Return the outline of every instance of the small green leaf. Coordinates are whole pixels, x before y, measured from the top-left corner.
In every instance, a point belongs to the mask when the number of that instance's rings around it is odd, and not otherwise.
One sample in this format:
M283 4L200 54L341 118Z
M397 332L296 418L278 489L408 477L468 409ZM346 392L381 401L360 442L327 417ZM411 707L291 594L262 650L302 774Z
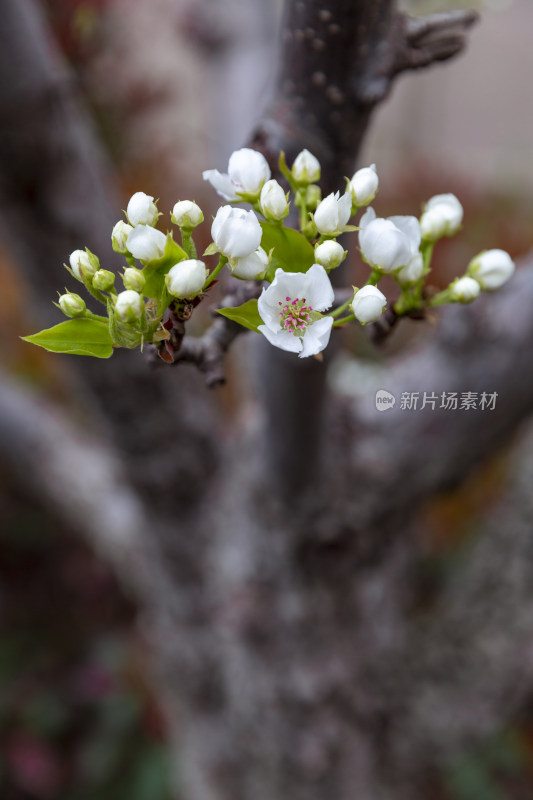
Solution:
M101 322L91 319L76 318L61 323L51 328L26 337L21 337L25 341L32 343L52 352L91 356L99 358L109 358L113 352L112 342L107 326Z
M143 291L144 296L152 298L159 298L163 292L165 276L173 265L188 258L187 254L179 244L174 241L171 232L167 236L167 240L164 253L162 257L148 262L142 271L146 281Z
M203 254L205 256L212 255L218 252L218 250L217 246L213 241L206 249Z
M274 278L276 269L280 268L287 272L307 272L314 262L314 249L304 236L297 231L274 223L262 222L261 226L263 231L261 245L266 252L273 250L270 266L265 277L270 283Z
M258 332L258 326L264 324L263 318L261 318L257 309L257 299L251 299L240 306L218 309L217 312L227 318L254 332Z

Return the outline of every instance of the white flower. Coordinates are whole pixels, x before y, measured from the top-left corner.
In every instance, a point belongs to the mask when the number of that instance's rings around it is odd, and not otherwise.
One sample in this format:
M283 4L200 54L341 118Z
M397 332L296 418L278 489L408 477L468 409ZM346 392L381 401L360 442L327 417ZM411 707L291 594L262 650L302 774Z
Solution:
M133 290L140 293L143 289L146 281L142 271L135 268L129 267L124 270L123 277L123 281L125 289Z
M467 276L463 276L450 285L450 297L452 301L464 303L470 303L479 296L481 289L479 283L473 278Z
M246 211L242 209L236 209L226 205L219 208L212 225L211 232L213 240L218 250L229 259L241 258L249 255L257 249L261 243L262 231L258 220L253 211Z
M417 252L407 265L399 270L396 277L401 285L408 285L417 282L422 276L424 269L424 260L422 254Z
M209 181L215 189L225 200L232 201L238 200L239 196L246 195L254 198L258 197L264 184L272 176L268 163L262 154L257 151L247 148L243 148L231 154L228 165L228 172L224 174L216 170L207 170L202 173L203 179Z
M78 280L83 282L84 278L86 279L94 274L98 268L85 250L75 250L70 254L69 259L70 266L75 276Z
M324 268L320 264L315 264L305 273L289 273L277 268L273 282L264 290L258 300L258 311L265 324L259 326L258 330L275 346L288 351L298 353L300 357L315 355L326 347L329 341L333 320L330 316L323 317L318 313L330 307L334 299L334 292Z
M122 322L129 323L135 322L141 319L144 306L144 302L140 294L133 290L127 290L118 294L115 306L115 315L118 320Z
M119 221L115 225L112 231L112 247L114 251L123 254L128 253L127 244L126 244L128 235L133 229L133 227L123 221Z
M375 163L368 167L358 170L353 176L349 184L349 191L351 192L353 204L357 206L364 206L371 202L374 198L378 190L379 184L379 179L377 173Z
M260 201L260 207L262 212L266 219L278 221L287 216L289 205L284 190L276 180L273 179L266 182L261 190Z
M196 296L201 292L207 279L207 270L204 262L196 259L188 259L180 262L171 267L165 278L166 287L169 293L174 296L182 298L187 298Z
M139 224L129 234L127 238L127 247L130 253L136 258L143 262L147 262L152 260L161 258L165 250L167 238L162 232L150 226Z
M327 240L315 248L315 261L327 269L332 269L338 267L344 259L345 255L345 252L343 248L338 242L331 240Z
M60 296L58 300L58 304L62 312L69 317L77 317L83 315L86 309L86 305L83 299L79 295L72 293L67 293Z
M174 206L171 217L172 221L179 227L193 229L203 222L204 218L203 212L197 204L192 201L186 200L177 202Z
M460 228L463 218L463 207L455 195L451 194L443 194L432 197L426 204L424 212L421 217L420 222L422 237L427 240L434 241L444 236L450 236L456 233Z
M513 274L515 269L515 265L508 253L500 249L493 249L481 253L472 260L468 268L468 275L474 278L480 285L483 290L494 290L500 288L504 283L508 281Z
M368 284L357 291L351 304L352 311L358 321L364 324L377 320L381 315L386 305L386 296L376 287Z
M319 161L306 148L299 153L294 162L291 171L293 177L298 184L309 184L317 182L320 178L321 169Z
M320 233L330 235L339 235L345 227L351 215L352 202L350 193L346 192L340 199L340 192L332 193L319 203L314 215L314 220L317 228Z
M387 273L408 265L418 251L421 239L419 223L414 216L394 216L387 219L377 218L372 208L368 208L360 221L359 242L362 253L367 262L373 267Z
M156 225L159 214L153 197L148 195L143 192L136 192L129 200L126 213L129 223L134 226L141 225L139 224L151 226Z
M232 269L232 274L236 277L247 280L257 280L262 276L268 267L269 259L267 253L260 247L249 255L242 258L235 259L230 262Z

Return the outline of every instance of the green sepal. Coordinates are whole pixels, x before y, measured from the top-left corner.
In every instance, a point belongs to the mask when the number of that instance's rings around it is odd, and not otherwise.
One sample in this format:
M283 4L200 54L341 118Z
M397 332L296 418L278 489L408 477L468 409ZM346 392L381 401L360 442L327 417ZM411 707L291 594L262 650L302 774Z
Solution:
M212 242L203 253L203 256L209 256L218 253L218 249L215 243L213 242Z
M23 340L39 346L51 352L90 356L101 358L109 358L113 352L113 343L107 325L99 320L80 318L75 318L63 322L51 328L43 330L35 334L25 337L21 337Z
M143 292L144 296L152 298L160 298L165 287L165 277L172 266L188 258L187 253L178 243L174 241L172 233L168 233L164 254L161 258L152 260L146 263L143 270L143 274L146 280Z
M229 319L254 332L258 332L258 326L264 324L263 320L260 316L257 307L258 299L251 299L240 306L217 309L217 313Z
M264 278L270 282L274 279L276 270L280 268L287 272L300 272L305 273L315 263L313 247L302 234L295 230L278 224L267 222L260 222L263 232L261 245L266 252L272 251L270 264Z
M121 347L128 349L133 349L141 344L143 337L143 331L130 324L120 323L116 318L114 312L114 305L108 300L108 328L110 337L115 345Z

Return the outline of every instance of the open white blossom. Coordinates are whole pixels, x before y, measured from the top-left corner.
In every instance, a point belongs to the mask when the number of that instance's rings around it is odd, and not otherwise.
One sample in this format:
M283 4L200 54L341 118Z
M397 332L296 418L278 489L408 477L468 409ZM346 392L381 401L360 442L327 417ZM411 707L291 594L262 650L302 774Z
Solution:
M248 256L261 245L262 229L256 216L252 210L247 211L226 205L219 208L212 225L211 232L213 240L219 252L226 256L229 260Z
M386 297L378 288L372 285L367 285L357 291L351 304L352 311L358 321L364 324L377 320L381 315L386 305Z
M349 184L349 188L352 198L353 204L357 206L362 206L366 205L372 201L377 193L379 185L379 179L377 173L375 163L368 167L360 169L354 174Z
M148 195L141 191L133 194L128 203L126 214L129 222L132 226L141 225L139 224L151 226L156 225L159 214L153 197Z
M165 281L168 292L175 297L184 298L194 297L201 292L207 279L207 270L204 262L196 259L188 259L175 264L169 271L165 277Z
M408 265L418 251L421 239L420 229L418 221L414 216L394 216L386 219L377 218L373 208L369 208L360 220L359 243L363 256L371 266L384 272L389 273Z
M339 235L344 229L347 224L351 214L352 203L351 194L347 192L340 198L340 191L334 194L332 193L319 203L314 215L314 219L317 229L321 234L332 235Z
M294 162L291 171L293 177L297 183L305 185L306 184L316 183L320 179L321 169L320 164L316 157L305 148L299 153Z
M133 256L143 262L147 262L152 260L161 258L165 250L167 238L162 232L148 225L138 224L128 235L126 244L129 251Z
M481 288L478 282L474 279L468 276L463 276L450 285L450 297L452 301L459 302L466 304L471 302L478 297L481 291Z
M210 182L220 196L229 201L236 201L243 195L258 197L265 182L270 179L271 173L268 163L262 154L249 148L243 148L232 153L229 160L227 173L222 173L215 169L207 170L202 173L203 179Z
M232 270L232 274L236 277L247 280L257 280L264 274L268 267L269 259L267 253L260 247L247 256L241 258L233 259L230 263Z
M513 274L516 266L507 252L500 249L493 249L481 253L472 260L468 268L468 275L474 278L479 284L483 290L494 290L499 288L510 279Z
M133 290L126 290L118 294L115 306L115 315L118 320L125 323L132 323L137 321L141 318L144 306L144 301L140 294Z
M434 196L427 202L424 212L421 217L420 222L421 234L424 239L430 241L435 241L444 236L450 236L456 233L460 228L463 218L463 208L460 202L454 194L443 194Z
M289 273L277 268L273 282L264 289L258 301L258 312L265 324L259 326L258 330L275 346L286 351L298 353L299 357L312 356L322 351L328 344L334 319L329 316L322 317L320 313L332 305L334 298L334 292L327 274L321 265L315 264L305 273Z

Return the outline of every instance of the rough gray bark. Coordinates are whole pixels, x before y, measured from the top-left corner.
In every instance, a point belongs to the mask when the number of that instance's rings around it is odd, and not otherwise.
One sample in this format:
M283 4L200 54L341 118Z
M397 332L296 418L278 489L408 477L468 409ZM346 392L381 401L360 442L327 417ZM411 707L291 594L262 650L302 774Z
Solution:
M504 443L530 411L533 389L527 360L533 337L530 313L533 273L528 267L503 293L443 314L443 325L421 351L391 368L385 387L392 391L498 391L501 396L488 426L482 414L375 413L372 396L344 403L325 394L323 365L298 361L280 353L260 362L262 413L232 440L219 436L201 384L187 368L149 370L144 360L129 352L109 364L75 363L84 395L83 422L94 412L87 440L76 440L72 427L8 384L0 392L0 444L2 457L34 493L98 545L127 585L135 588L152 643L159 684L189 800L355 800L425 800L424 775L470 741L495 729L533 689L524 640L533 598L533 560L529 540L529 499L524 480L506 500L523 504L507 528L493 523L422 616L418 613L415 574L422 554L409 528L417 506L437 491L453 484ZM102 203L104 175L93 167L102 160L55 52L44 45L44 27L31 0L4 0L0 75L18 75L17 91L0 94L0 209L5 231L39 292L57 286L57 266L71 249L86 242L97 250L115 219L111 203ZM281 92L255 138L271 156L282 145L291 155L305 145L319 154L334 183L348 173L375 104L387 94L393 75L458 51L469 14L414 23L394 14L394 3L332 0L327 4L288 1ZM39 149L31 170L22 172L23 142ZM503 548L509 571L494 593L485 590L496 582ZM339 36L334 60L319 43ZM273 490L275 475L282 485L300 489L296 496ZM40 471L45 453L53 468L48 475ZM97 497L99 515L88 513Z

